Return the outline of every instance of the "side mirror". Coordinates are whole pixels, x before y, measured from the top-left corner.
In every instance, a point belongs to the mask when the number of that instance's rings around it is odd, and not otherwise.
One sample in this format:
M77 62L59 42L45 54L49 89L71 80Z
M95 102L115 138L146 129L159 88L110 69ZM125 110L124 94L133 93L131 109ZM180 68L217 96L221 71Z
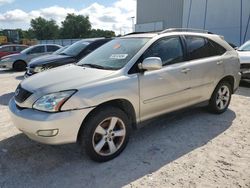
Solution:
M142 70L147 70L149 71L158 70L162 68L162 62L161 58L157 57L150 57L145 59L144 58L143 62L138 65L139 69Z

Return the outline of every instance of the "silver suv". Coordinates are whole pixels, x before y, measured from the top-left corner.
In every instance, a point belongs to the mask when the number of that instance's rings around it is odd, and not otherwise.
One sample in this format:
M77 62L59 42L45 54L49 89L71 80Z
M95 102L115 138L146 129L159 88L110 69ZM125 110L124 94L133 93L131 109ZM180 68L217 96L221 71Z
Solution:
M176 30L167 30L160 33L134 34L115 39L107 43L83 59L76 65L67 65L43 72L29 78L21 83L16 90L14 98L10 101L9 106L14 123L19 129L31 139L48 144L59 144L79 142L81 146L94 161L106 161L112 159L121 153L128 141L130 129L137 127L143 122L154 117L206 101L211 112L220 114L227 110L232 94L238 87L240 79L240 65L237 52L219 36L214 34Z

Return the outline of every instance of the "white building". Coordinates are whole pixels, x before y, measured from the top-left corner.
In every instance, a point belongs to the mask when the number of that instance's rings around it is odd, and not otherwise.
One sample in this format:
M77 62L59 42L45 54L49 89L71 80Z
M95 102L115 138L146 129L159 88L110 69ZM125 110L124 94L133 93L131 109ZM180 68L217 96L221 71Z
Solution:
M155 31L162 30L168 28L181 28L179 27L188 28L193 28L204 29L217 34L223 35L227 41L239 45L250 39L250 0L137 0L137 23L135 26L135 32Z

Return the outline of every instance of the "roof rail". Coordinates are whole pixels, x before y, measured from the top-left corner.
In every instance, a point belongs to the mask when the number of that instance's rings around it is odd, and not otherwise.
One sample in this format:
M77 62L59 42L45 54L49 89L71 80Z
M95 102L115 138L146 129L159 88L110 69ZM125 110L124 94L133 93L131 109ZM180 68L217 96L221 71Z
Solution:
M214 34L210 32L209 31L200 29L186 28L170 28L165 30L164 30L159 33L160 34L171 32L192 32L201 33Z
M151 31L147 32L134 32L123 35L124 36L132 35L137 34L142 34L153 33L157 33L157 31Z

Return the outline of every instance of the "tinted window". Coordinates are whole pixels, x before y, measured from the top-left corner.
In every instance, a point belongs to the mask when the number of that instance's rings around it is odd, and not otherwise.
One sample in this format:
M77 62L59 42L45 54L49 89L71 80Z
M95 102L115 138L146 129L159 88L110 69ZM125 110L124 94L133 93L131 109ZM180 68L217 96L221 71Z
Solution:
M50 45L48 45L47 48L47 52L53 52L58 50L60 48L58 46Z
M43 46L38 46L36 47L35 47L29 51L29 54L42 53L46 52L45 51L45 47Z
M203 58L220 55L220 53L223 51L221 50L217 51L215 47L209 42L205 38L190 36L186 36L187 50L188 60L191 60ZM217 46L218 48L218 45Z
M78 54L81 53L90 43L91 42L83 41L78 41L71 45L63 51L63 54L70 56L74 56L73 57L80 55Z
M211 40L208 41L211 43L211 44L215 49L217 53L217 55L221 55L225 53L226 51L226 49L217 43Z
M93 42L86 47L80 55L82 56L80 57L85 56L98 48L108 41L109 40L99 40L101 41L97 41Z
M11 46L5 46L7 47L2 47L1 46L0 51L5 52L12 52L13 51L13 47Z
M19 52L25 49L26 48L28 47L25 46L16 46L15 49L17 50L14 50Z
M7 47L1 47L0 50L2 52L9 52L11 50L9 46L5 46Z
M181 43L179 37L175 37L173 38L166 38L159 41L155 44L149 48L143 56L143 59L150 57L160 57L163 63L163 65L171 64L181 62L183 61L183 52Z

